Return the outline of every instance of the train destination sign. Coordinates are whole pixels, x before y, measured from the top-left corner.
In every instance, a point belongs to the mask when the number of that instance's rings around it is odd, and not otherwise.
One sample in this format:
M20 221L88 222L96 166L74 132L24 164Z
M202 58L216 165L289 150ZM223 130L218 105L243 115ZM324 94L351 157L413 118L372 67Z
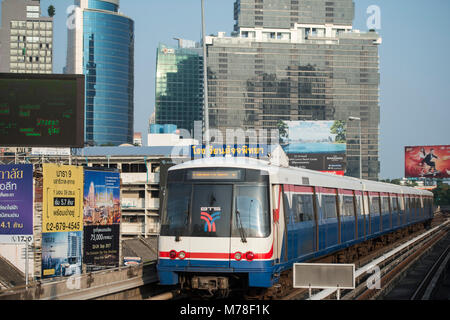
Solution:
M219 171L216 170L212 171L193 171L189 172L189 179L194 180L217 180L215 179L224 180L237 180L241 179L241 171L239 170L235 170Z
M0 120L0 145L10 147L84 147L84 75L76 75L8 74L0 73Z

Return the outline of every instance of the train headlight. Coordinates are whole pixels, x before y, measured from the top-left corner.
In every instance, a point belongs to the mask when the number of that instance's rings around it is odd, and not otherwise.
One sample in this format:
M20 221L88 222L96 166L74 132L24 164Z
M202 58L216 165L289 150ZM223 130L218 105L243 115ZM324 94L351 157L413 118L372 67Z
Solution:
M184 258L185 260L186 255L187 254L183 251L180 251L178 254L179 259L183 260Z
M170 251L169 255L170 259L174 260L174 258L175 260L177 256L177 252L175 250L171 250L173 251Z
M253 252L250 251L246 253L246 258L248 261L252 261L253 260L255 256Z
M242 258L242 254L240 252L236 252L234 256L235 260L240 261Z

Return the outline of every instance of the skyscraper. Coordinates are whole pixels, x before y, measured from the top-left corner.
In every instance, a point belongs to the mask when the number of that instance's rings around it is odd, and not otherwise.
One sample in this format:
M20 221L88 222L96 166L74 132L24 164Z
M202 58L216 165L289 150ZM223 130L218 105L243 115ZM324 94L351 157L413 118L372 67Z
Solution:
M229 128L256 129L275 129L279 120L347 120L350 116L361 119L362 133L360 138L357 122L348 122L347 139L347 175L359 177L360 139L362 143L362 178L377 179L379 172L379 158L378 149L380 116L379 99L379 69L378 46L381 42L379 35L372 31L362 33L352 28L354 13L354 4L352 0L236 0L234 7L235 26L232 37L227 37L222 34L206 37L208 56L208 88L210 127L222 130Z
M0 35L0 72L13 73L44 73L49 74L53 72L53 18L47 17L43 17L41 13L40 0L2 0L2 11Z
M68 17L68 43L66 73L85 74L86 78L85 133L85 139L88 144L95 145L118 145L126 143L133 144L134 122L134 21L118 11L119 7L119 0L75 0L75 9Z
M201 121L203 114L203 56L201 48L196 47L196 44L190 41L179 39L179 46L176 48L161 44L159 46L157 52L156 85L156 100L155 111L157 124L174 124L179 128L184 129L192 133L194 126L194 121Z

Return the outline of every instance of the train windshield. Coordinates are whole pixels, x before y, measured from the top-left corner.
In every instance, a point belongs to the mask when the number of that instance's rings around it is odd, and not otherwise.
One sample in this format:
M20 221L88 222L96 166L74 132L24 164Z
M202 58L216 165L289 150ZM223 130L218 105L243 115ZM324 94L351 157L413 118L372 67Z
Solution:
M225 181L221 180L215 181L171 181L169 176L161 223L161 236L220 237L241 237L245 242L245 238L262 238L270 235L270 221L268 199L268 186L260 182L250 183L243 181Z
M247 237L263 238L268 236L270 232L268 203L267 198L267 187L263 186L236 186L235 207L235 214L233 215L232 230L232 236L236 237L240 236L244 238Z

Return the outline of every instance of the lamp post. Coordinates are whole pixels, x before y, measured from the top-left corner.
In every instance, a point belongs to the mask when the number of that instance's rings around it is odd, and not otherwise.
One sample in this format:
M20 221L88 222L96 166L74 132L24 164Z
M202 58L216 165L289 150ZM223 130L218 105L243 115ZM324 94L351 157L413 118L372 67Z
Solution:
M204 116L205 138L205 146L206 150L205 155L208 159L209 155L208 153L209 149L209 144L210 140L209 131L209 118L208 93L207 70L207 59L206 38L205 15L204 4L204 0L201 0L202 20L202 36L203 40L202 46L203 44L203 59L204 63L203 68L204 68L203 72L204 90Z
M359 174L359 178L362 179L362 141L361 124L361 118L357 117L353 117L351 116L347 119L350 121L359 121L359 142L360 154L359 158L360 162L359 168L360 166Z

